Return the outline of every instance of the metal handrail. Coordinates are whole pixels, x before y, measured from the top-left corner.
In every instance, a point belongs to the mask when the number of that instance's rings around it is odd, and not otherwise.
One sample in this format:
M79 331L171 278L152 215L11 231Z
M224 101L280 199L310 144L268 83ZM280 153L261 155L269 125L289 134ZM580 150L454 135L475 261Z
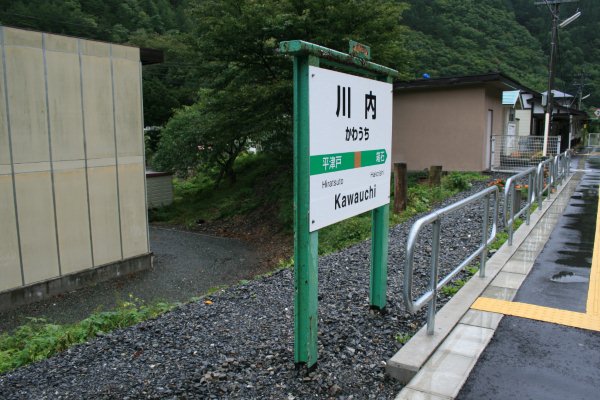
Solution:
M473 261L477 256L481 255L480 277L485 276L485 267L487 256L487 248L494 241L497 231L498 219L499 191L497 186L492 186L469 197L422 217L414 223L409 233L407 242L404 278L403 299L409 311L413 313L422 308L425 304L429 302L427 321L427 333L431 335L434 331L437 291L451 281L456 275ZM482 221L482 241L480 246L438 283L439 251L439 242L441 222L443 216L475 202L484 198L484 213ZM413 266L415 246L421 230L428 225L432 225L433 233L429 290L419 297L416 301L412 301ZM494 198L492 215L493 219L491 233L488 237L489 224L490 198L493 194Z
M555 157L556 161L556 165L555 172L557 181L561 182L570 174L571 152L568 150L560 154Z
M554 158L550 158L546 160L539 163L536 172L536 196L538 200L538 207L541 209L543 205L543 195L547 190L547 198L551 198L552 189L555 183L555 171L554 173L555 165ZM545 176L546 166L549 172L547 178ZM546 185L544 188L544 184Z
M495 240L497 232L499 203L499 190L497 186L492 186L469 197L422 217L413 224L407 240L405 268L404 273L403 300L409 312L414 313L421 309L425 304L429 304L427 316L427 334L432 335L434 331L437 291L451 281L456 275L473 261L477 256L481 255L480 276L485 276L485 268L487 256L487 247ZM541 210L543 199L543 193L547 190L549 199L553 187L557 186L564 178L570 174L571 152L567 151L539 164L509 178L505 184L504 197L504 217L505 227L509 231L508 245L512 245L512 240L514 223L517 218L527 212L526 223L530 222L530 210L536 199ZM484 213L482 223L482 245L467 257L438 283L439 254L441 222L443 216L477 201L483 198L485 199ZM412 298L415 246L421 230L428 225L432 225L433 232L429 289L414 302ZM512 206L516 193L516 184L517 180L526 176L529 178L527 204L516 213ZM490 206L490 198L493 194L494 198L493 211L493 223L491 233L488 238L488 225ZM547 165L550 169L548 185L544 188L544 172Z
M534 184L537 180L537 167L531 167L511 177L506 181L504 192L504 218L505 226L508 230L508 246L512 245L512 241L514 228L514 224L517 218L526 213L526 224L529 226L531 209L536 197L536 192L534 189ZM528 188L527 201L524 207L519 207L519 211L515 213L514 207L516 192L516 180L528 176Z
M562 181L562 154L559 154L554 157L554 178L557 185L561 183Z

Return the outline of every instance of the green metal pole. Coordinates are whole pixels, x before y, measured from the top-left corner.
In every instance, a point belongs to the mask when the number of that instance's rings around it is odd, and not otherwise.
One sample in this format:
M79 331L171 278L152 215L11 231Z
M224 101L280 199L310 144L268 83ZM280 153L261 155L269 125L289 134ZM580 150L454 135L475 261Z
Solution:
M386 306L387 302L386 298L387 290L388 246L389 218L389 204L377 208L372 211L372 230L371 253L370 290L370 304L372 308L383 310ZM393 78L389 75L385 80L390 83L393 83Z
M382 310L386 307L387 279L388 248L389 212L389 204L377 208L372 211L372 231L371 254L370 294L370 301L371 307Z
M309 170L309 78L308 69L309 65L318 65L318 58L311 56L294 56L294 63L294 225L295 229L294 244L294 269L295 287L294 310L294 357L296 363L304 363L310 368L317 362L318 302L318 232L309 232L310 171Z

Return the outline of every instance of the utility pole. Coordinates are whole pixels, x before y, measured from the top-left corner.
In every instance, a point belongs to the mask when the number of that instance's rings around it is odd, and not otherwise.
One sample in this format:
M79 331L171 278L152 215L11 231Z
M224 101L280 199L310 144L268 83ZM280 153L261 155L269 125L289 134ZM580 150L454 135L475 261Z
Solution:
M581 110L582 103L583 97L583 90L586 85L588 85L586 82L587 77L584 69L579 75L578 80L572 85L577 88L577 95L573 100L571 104L571 108L577 99L577 110ZM570 111L570 116L569 141L569 149L571 149L571 143L573 135L575 132L575 128L573 119L573 115ZM577 128L579 131L579 125Z
M557 50L557 45L559 22L559 7L561 3L569 3L579 1L577 0L547 0L534 3L537 5L547 5L552 15L552 25L549 70L548 89L546 99L546 106L544 132L543 149L543 156L547 156L548 138L552 122L553 100L553 92L555 73L555 61Z
M588 77L585 71L585 69L583 72L579 74L578 78L579 80L572 85L577 88L577 110L581 110L582 103L583 97L583 93L584 87L589 85L586 81Z

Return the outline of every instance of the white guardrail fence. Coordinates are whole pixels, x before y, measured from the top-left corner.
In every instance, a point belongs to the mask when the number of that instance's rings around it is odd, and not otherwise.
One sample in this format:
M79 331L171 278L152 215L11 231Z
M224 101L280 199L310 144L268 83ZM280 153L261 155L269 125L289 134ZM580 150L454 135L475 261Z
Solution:
M437 292L446 285L461 271L472 263L480 255L480 266L479 273L481 277L485 276L485 267L488 246L495 240L498 230L497 224L499 212L499 190L497 186L492 186L471 196L422 217L413 224L407 239L405 267L404 271L403 300L409 312L415 313L427 304L428 308L427 319L427 333L431 335L434 331ZM514 226L517 219L525 214L525 222L529 226L531 209L536 200L541 210L544 193L549 199L553 189L562 183L570 173L571 152L567 151L539 163L536 167L532 167L510 177L506 182L503 195L504 204L503 213L504 228L508 233L508 245L512 245ZM444 216L479 201L483 201L482 232L481 245L456 266L451 272L440 280L438 276L441 223ZM428 290L417 299L413 300L414 257L418 239L423 228L432 225L431 263ZM517 184L526 179L528 181L526 201L521 201L521 195L517 190ZM491 230L489 225L490 217L492 221Z

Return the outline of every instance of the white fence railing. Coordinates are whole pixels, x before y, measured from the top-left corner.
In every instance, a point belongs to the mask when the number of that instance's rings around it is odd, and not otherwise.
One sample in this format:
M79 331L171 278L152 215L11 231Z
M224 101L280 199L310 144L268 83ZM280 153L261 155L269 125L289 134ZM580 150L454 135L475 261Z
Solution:
M518 172L539 164L543 159L543 144L544 140L543 136L527 136L505 135L500 135L496 136L492 136L492 146L491 168L493 171L512 172ZM560 153L560 136L548 136L547 156L552 157Z

